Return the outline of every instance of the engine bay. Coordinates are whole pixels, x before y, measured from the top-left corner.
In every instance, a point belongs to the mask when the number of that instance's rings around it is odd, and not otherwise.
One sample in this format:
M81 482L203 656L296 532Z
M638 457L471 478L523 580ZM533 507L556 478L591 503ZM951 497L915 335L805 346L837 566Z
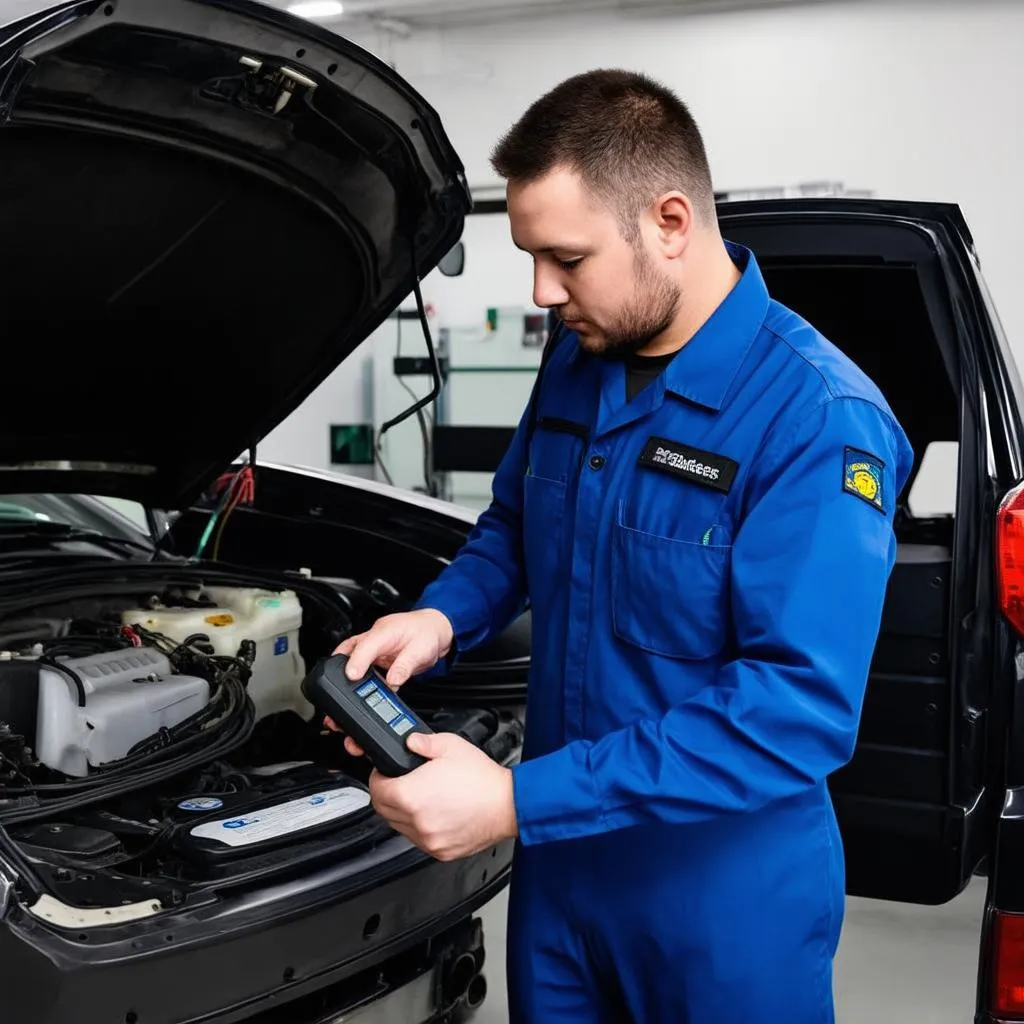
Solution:
M329 858L352 855L394 835L370 804L367 761L346 754L341 736L325 728L300 692L307 664L383 611L381 593L395 595L377 580L368 597L350 581L332 583L337 604L332 615L303 597L300 589L221 585L171 585L152 590L130 585L94 598L60 598L0 616L0 823L37 876L65 906L88 908L157 900L162 907L178 906L213 888L249 884ZM420 710L435 731L455 731L502 763L516 755L522 739L522 722L508 710L434 706Z
M259 719L288 707L307 720L313 713L297 691L305 666L297 650L301 611L283 622L279 608L284 601L299 602L294 592L217 588L169 588L136 604L131 596L34 608L31 615L0 623L0 780L10 797L35 796L44 801L63 792L80 794L163 767L191 768L190 754L202 761L216 758L245 742Z

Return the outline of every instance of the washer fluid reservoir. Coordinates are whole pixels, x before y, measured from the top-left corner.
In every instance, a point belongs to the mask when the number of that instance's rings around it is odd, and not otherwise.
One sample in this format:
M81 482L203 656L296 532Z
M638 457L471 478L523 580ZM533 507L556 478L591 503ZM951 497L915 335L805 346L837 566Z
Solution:
M129 609L122 612L122 624L138 624L180 643L195 633L207 635L217 655L235 656L242 641L247 639L256 643L256 656L248 688L258 719L277 712L292 711L309 721L315 710L301 693L301 683L306 674L306 667L299 651L299 632L302 622L302 608L297 595L291 590L273 591L256 588L206 587L188 594L189 598L215 602L213 607L158 607L147 609Z

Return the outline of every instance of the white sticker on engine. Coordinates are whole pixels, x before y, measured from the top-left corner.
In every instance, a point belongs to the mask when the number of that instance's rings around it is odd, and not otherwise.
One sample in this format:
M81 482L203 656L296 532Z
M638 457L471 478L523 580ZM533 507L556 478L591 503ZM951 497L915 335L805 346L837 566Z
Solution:
M192 828L190 834L198 838L209 839L235 847L247 846L347 816L366 807L371 801L368 793L352 787L345 787L305 797L240 816L203 823Z

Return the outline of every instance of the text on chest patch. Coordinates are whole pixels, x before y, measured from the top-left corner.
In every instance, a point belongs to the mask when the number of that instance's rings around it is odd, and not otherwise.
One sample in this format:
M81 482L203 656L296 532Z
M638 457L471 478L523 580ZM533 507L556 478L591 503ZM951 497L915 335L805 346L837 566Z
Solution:
M735 479L739 464L730 458L660 437L653 436L648 439L638 461L639 465L671 474L709 488L728 493Z

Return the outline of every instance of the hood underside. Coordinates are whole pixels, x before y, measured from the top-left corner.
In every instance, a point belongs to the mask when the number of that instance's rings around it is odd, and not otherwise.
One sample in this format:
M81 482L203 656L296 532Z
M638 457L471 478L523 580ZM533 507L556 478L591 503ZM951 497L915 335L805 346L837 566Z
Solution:
M0 329L8 355L10 396L0 413L0 490L86 491L121 496L162 508L181 508L195 498L239 452L254 445L302 402L388 315L459 238L471 202L461 166L430 107L385 64L337 36L248 0L90 0L66 5L0 30Z

